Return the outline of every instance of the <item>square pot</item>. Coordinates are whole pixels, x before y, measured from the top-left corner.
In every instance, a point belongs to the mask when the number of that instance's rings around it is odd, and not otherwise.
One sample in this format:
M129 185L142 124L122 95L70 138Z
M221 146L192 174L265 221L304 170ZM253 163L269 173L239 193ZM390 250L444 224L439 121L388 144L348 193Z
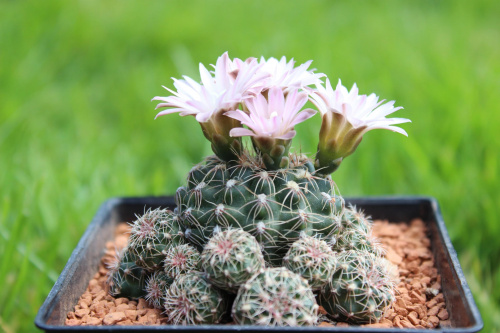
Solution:
M103 203L85 232L65 267L36 316L35 323L37 327L48 332L106 331L123 332L168 331L197 332L201 331L214 332L220 331L243 332L260 332L264 331L283 332L297 331L306 332L332 331L337 332L429 332L429 330L391 328L387 329L378 329L362 327L276 327L221 325L179 326L167 325L159 326L64 326L67 313L72 310L97 270L107 241L113 240L117 223L135 220L135 214L140 214L149 208L175 208L174 197L138 197L136 198L112 198ZM437 332L477 332L482 329L483 323L458 261L457 255L450 241L437 201L432 198L407 196L409 197L386 197L346 198L346 203L352 203L374 219L384 219L393 222L409 222L416 218L422 219L427 226L437 270L441 276L441 283L451 326L431 330Z

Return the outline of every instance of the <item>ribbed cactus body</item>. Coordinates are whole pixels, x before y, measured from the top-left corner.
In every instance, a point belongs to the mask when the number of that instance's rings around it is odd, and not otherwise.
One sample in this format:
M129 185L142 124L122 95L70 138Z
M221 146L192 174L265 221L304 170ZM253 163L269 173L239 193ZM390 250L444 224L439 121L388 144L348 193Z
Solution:
M334 253L326 242L311 236L305 235L292 244L283 261L283 265L291 271L298 274L307 280L312 290L319 290L330 281L335 270L336 262L336 258Z
M110 269L108 276L109 293L115 297L139 298L145 296L145 283L149 275L148 271L144 269L136 264L137 258L125 248L117 257L115 262L109 267Z
M174 280L167 275L161 271L156 271L147 279L144 290L146 291L145 298L151 305L158 309L162 309L164 304L164 296L167 290L173 282Z
M220 322L228 310L226 298L223 293L206 281L199 272L191 272L177 277L174 282L167 290L164 299L164 306L170 322L176 325L212 324Z
M171 211L164 209L157 209L153 210L149 210L141 216L133 223L130 237L128 249L137 259L137 265L151 271L161 268L166 254L169 249L174 246L179 245L184 243L184 234L179 224L178 217Z
M328 313L335 319L339 321L345 321L356 324L377 322L382 316L387 306L391 304L394 299L394 281L388 268L389 263L384 259L366 251L347 251L337 255L337 268L331 280L321 292L318 298L319 304L323 306Z
M377 254L381 254L383 251L377 241L371 236L372 230L372 221L361 212L351 205L351 207L345 208L340 218L337 222L336 232L332 237L330 241L332 248L335 252L343 252L352 250L361 251L366 251Z
M197 249L192 246L188 244L184 244L175 246L166 251L165 258L163 262L164 266L164 271L168 277L174 279L180 275L193 271L199 270L200 266L200 254Z
M255 275L240 288L233 304L232 315L236 323L246 325L287 326L310 326L316 324L318 317L318 306L312 291L305 279L283 267L281 268L269 268L265 269L260 273Z
M229 229L215 234L207 243L202 253L202 267L209 281L216 286L230 292L236 293L239 287L247 281L252 276L263 269L265 265L263 256L259 244L253 236L246 232L240 229Z
M240 228L254 236L261 245L266 261L273 266L279 266L288 248L301 234L314 235L321 238L328 238L335 234L336 228L334 221L338 220L343 209L343 199L337 195L334 182L329 178L314 177L314 168L310 162L299 158L293 158L289 168L275 171L265 170L258 159L247 156L244 163L224 163L212 157L205 164L196 166L189 174L187 186L178 189L176 196L179 216L187 239L201 250L211 236L216 232L230 228Z

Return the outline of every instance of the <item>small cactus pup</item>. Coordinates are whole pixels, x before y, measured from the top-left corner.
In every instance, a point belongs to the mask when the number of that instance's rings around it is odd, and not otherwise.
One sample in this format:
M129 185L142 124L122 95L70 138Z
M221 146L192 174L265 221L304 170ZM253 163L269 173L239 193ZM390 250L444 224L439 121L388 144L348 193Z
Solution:
M144 269L136 264L137 259L134 254L130 252L128 248L124 248L116 254L115 260L108 267L109 269L107 283L109 287L109 294L115 297L125 297L133 299L144 297L146 293L144 289L146 281L149 275L148 271Z
M232 317L237 324L248 325L283 326L311 326L317 323L318 317L318 307L313 293L306 280L282 266L281 268L266 268L262 272L255 275L248 281L240 287L232 309Z
M191 272L177 277L172 285L167 290L165 294L164 301L165 314L167 314L169 322L176 325L216 324L220 322L228 310L228 306L226 298L224 294L213 286L202 277L202 273L198 272Z
M283 266L287 268L291 271L298 274L307 280L310 286L313 291L321 289L326 284L331 281L332 276L335 270L336 262L336 258L334 253L325 241L308 235L303 235L300 239L294 242L291 246L283 260Z
M154 271L162 267L165 256L169 248L177 245L184 244L184 235L179 224L178 217L170 210L160 208L152 210L150 209L140 216L133 222L128 247L130 252L132 252L137 259L136 264L150 271Z
M192 246L188 244L185 244L172 247L166 252L164 262L164 271L167 276L174 279L180 275L193 271L198 271L200 268L200 254L197 249Z
M173 282L174 280L167 275L163 272L159 271L155 271L147 280L144 288L146 293L145 296L146 301L154 307L158 309L162 309L164 304L164 296L167 290Z
M331 280L320 293L318 299L319 304L337 321L345 321L354 324L374 323L379 321L384 313L387 307L391 305L395 297L395 282L394 277L389 267L390 263L383 258L366 251L347 251L337 255L337 267Z
M336 232L329 242L331 245L334 252L342 252L352 250L368 251L378 255L384 254L384 250L374 237L372 237L372 220L364 215L361 211L357 210L355 206L350 206L343 211L340 220L337 221L338 228Z
M359 95L356 83L349 92L339 81L334 91L328 78L326 82L324 87L320 84L316 84L316 88L311 94L311 101L318 109L322 116L322 123L319 136L319 142L315 162L318 172L324 175L329 175L337 169L343 160L354 152L360 143L365 133L373 129L387 129L407 136L406 130L393 125L410 122L407 118L385 118L403 107L394 107L394 100L383 104L385 100L379 101L379 97L374 94L366 95Z
M265 263L259 244L255 238L250 234L240 229L230 229L216 233L206 244L201 256L202 263L202 267L209 281L216 286L229 292L236 293L239 287L252 277L256 273L264 269Z

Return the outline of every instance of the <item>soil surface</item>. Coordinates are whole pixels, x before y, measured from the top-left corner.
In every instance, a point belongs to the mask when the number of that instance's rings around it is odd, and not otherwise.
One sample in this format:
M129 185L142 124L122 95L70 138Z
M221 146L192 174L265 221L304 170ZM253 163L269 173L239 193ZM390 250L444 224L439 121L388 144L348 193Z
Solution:
M390 223L386 221L374 221L373 234L386 249L386 258L394 264L397 269L394 273L399 277L396 300L392 307L387 310L380 322L362 326L385 328L395 327L404 328L427 328L446 327L450 326L444 298L441 289L441 278L435 266L425 225L421 220L416 219L408 223ZM108 294L106 281L109 263L115 260L116 249L124 248L127 244L129 228L127 224L121 224L117 229L115 241L106 243L107 251L101 261L98 271L90 282L87 289L79 300L73 311L68 313L65 324L69 326L86 325L157 325L168 324L165 314L149 305L143 298L133 302L126 298L114 298ZM346 323L336 322L329 320L324 311L320 306L320 314L319 327L350 326Z

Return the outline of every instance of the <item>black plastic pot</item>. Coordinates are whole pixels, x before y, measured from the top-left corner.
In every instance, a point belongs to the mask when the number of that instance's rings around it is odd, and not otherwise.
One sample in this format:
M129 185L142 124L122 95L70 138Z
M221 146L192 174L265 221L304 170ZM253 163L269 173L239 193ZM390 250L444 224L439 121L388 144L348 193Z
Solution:
M35 322L37 327L48 332L106 331L119 332L168 331L197 332L201 331L212 332L222 331L229 332L260 332L264 331L281 332L290 332L294 331L309 332L331 331L336 332L430 332L427 330L390 328L392 329L377 329L358 327L345 328L341 327L322 328L316 327L270 327L225 325L179 326L166 325L162 326L86 326L70 327L64 325L67 313L72 310L93 276L96 272L105 247L105 243L114 238L114 230L119 222L135 220L135 214L141 214L148 208L174 208L173 197L139 197L137 198L114 198L103 203L72 254L68 262L38 313ZM415 218L421 218L428 226L435 261L442 278L441 283L451 326L431 330L437 332L477 332L482 329L483 323L458 261L456 253L449 238L437 201L433 198L421 197L374 197L372 198L348 198L347 202L354 204L375 219L385 219L396 222L404 221L409 222Z

